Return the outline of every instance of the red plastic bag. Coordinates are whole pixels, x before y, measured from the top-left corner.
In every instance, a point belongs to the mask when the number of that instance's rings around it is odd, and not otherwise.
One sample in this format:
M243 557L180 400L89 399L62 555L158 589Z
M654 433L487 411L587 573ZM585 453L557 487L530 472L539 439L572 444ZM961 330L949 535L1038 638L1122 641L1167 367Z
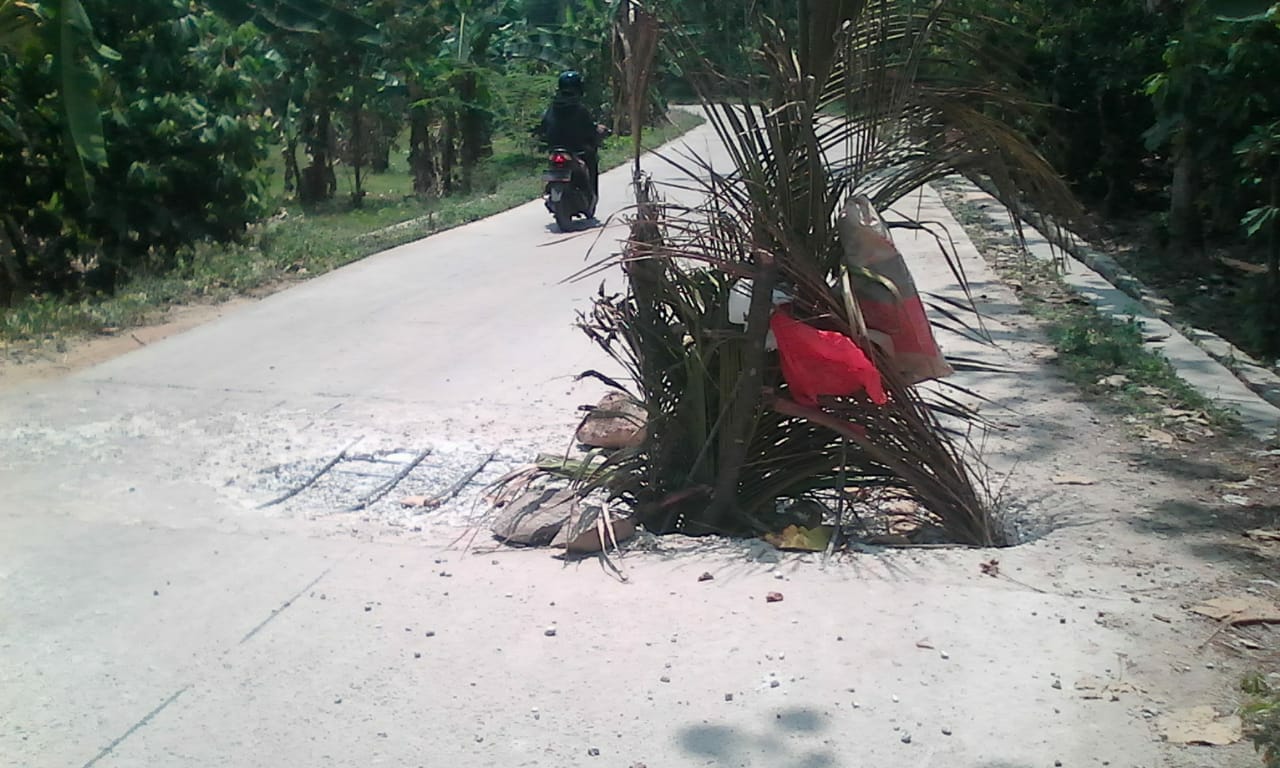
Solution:
M795 319L786 305L777 308L772 315L770 326L776 340L783 374L793 399L802 405L815 406L819 395L850 396L865 391L873 402L881 405L887 402L880 373L860 347L846 335L832 331L819 330Z

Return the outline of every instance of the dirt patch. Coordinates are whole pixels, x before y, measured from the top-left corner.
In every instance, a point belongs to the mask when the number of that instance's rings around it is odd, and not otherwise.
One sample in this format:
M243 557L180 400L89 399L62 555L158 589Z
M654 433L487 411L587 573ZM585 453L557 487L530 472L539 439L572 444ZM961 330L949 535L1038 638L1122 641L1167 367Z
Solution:
M156 323L129 329L118 329L95 336L66 338L34 345L13 344L0 349L0 391L12 390L54 379L94 366L204 324L256 301L274 291L263 290L252 296L241 297L217 304L194 304L171 307Z

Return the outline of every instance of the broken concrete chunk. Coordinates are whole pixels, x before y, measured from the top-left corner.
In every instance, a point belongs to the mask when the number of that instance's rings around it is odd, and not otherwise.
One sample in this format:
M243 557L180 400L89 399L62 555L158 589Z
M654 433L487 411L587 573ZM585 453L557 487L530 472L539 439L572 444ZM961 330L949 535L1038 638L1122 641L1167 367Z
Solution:
M573 491L569 489L558 490L549 488L527 491L502 508L491 528L495 537L507 544L527 546L544 546L551 543L569 519L575 499Z
M1096 479L1082 475L1067 473L1063 473L1053 477L1052 482L1058 485L1075 485L1086 486L1096 484Z
M568 520L551 544L554 547L562 547L572 554L592 554L613 546L615 541L620 543L633 537L638 529L632 520L610 516L609 520L612 527L612 536L607 529L604 533L604 542L607 546L602 546L599 527L597 521L602 510L599 506L590 505L581 508L581 514L575 519Z
M1200 604L1192 607L1191 611L1215 620L1226 621L1233 625L1280 623L1280 608L1266 600L1252 596L1236 597L1225 596L1207 600Z
M1220 716L1212 706L1204 705L1170 713L1162 717L1159 722L1159 734L1170 743L1193 745L1224 746L1232 744L1240 740L1242 736L1242 721L1237 715Z
M614 449L638 446L644 441L646 434L645 428L647 416L643 406L625 394L614 392L605 395L588 415L577 431L577 440L584 445L608 449Z

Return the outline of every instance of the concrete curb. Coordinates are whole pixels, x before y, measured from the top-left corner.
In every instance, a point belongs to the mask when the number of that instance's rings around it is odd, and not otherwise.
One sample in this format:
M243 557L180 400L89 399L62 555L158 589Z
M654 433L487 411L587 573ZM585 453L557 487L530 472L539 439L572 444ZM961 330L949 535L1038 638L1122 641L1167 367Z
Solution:
M1246 430L1263 441L1280 438L1280 378L1253 362L1240 364L1243 353L1214 334L1194 329L1184 331L1173 323L1171 304L1148 290L1106 255L1084 247L1060 248L1028 221L1023 229L1028 253L1040 261L1056 261L1066 254L1068 267L1062 278L1068 285L1106 314L1119 318L1133 317L1142 325L1147 347L1165 357L1184 381L1222 407L1235 412ZM967 181L958 181L949 186L979 207L991 228L1015 236L1014 226L1005 207L989 194ZM1222 362L1214 352L1235 361L1237 367L1247 370L1253 381L1248 383L1234 370Z
M1054 243L1081 263L1097 272L1115 287L1139 302L1157 317L1175 328L1193 343L1226 368L1252 391L1271 405L1280 408L1280 369L1269 367L1215 333L1188 325L1177 318L1173 304L1147 287L1110 256L1090 247L1084 239L1073 233L1068 233L1070 243ZM1044 237L1045 221L1036 214L1028 212L1023 215L1023 221ZM964 180L963 186L990 197L989 191Z

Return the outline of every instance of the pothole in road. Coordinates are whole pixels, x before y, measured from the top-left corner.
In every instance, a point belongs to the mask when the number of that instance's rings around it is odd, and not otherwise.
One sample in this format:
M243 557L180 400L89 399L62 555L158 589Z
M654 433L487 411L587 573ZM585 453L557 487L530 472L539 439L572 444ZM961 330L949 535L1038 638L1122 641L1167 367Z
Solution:
M509 447L496 451L477 445L434 443L430 449L404 446L367 450L351 447L332 455L278 464L256 473L252 487L245 488L263 511L316 519L356 511L367 519L398 526L441 524L457 527L485 526L493 513L487 494L505 477L530 467L537 450ZM952 546L936 526L921 525L910 510L896 509L892 500L887 506L873 502L851 510L840 538L859 547L915 548ZM1048 513L1048 499L1004 499L997 516L1008 548L1037 541L1064 526L1063 521ZM780 507L778 530L797 520L798 509L787 509ZM406 506L403 502L411 498L420 502L419 506ZM639 541L667 538L642 535Z
M333 456L279 464L257 473L255 487L248 489L260 501L259 508L316 517L349 512L362 512L371 517L400 520L420 517L425 521L455 525L472 525L487 511L482 498L485 489L516 468L527 465L528 460L512 451L493 451L474 446L435 443L429 448L392 448L370 451L349 448ZM416 507L406 506L403 502L411 497L421 503Z

